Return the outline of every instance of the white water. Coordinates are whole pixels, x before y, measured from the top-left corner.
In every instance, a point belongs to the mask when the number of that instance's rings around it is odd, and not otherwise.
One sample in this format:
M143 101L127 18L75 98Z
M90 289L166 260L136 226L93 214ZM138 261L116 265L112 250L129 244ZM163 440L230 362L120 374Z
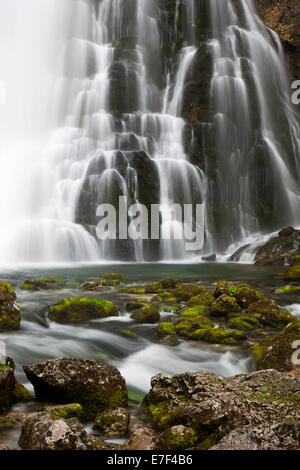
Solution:
M181 118L184 87L196 57L195 34L192 26L197 20L193 0L184 0L189 26L181 50L165 63L157 56L163 35L156 0L139 0L137 10L129 0L102 0L98 5L92 0L26 0L2 1L0 8L0 78L7 82L8 92L7 104L0 108L0 180L1 242L0 263L37 262L43 263L74 262L123 259L125 254L132 260L143 261L152 254L153 246L146 250L143 241L129 242L121 247L114 241L99 241L95 236L96 210L100 203L113 203L119 195L126 195L132 203L140 204L143 191L136 169L132 166L133 152L144 151L154 163L160 188L158 201L162 208L162 233L178 233L182 228L180 221L172 216L169 209L174 202L182 204L206 202L207 218L205 253L216 251L222 261L238 247L260 237L266 230L257 211L261 204L277 214L279 223L299 224L299 123L289 103L288 83L281 46L275 34L270 34L256 15L251 0L241 0L239 17L229 0L212 0L209 5L212 34L209 44L213 57L213 75L211 85L211 108L213 141L210 146L222 149L216 181L211 182L204 171L212 164L209 160L202 169L191 164L184 148L185 121ZM182 240L162 240L154 259L181 260L190 258ZM126 85L113 107L111 101L112 74L116 64L124 75ZM137 35L137 42L129 47L131 55L117 60L116 55L120 52L118 42L126 37ZM265 186L259 176L263 171L257 161L258 146L263 146L267 165ZM174 23L168 32L177 40L180 36L179 23L181 3L177 0ZM217 234L218 221L210 216L214 204L223 215L223 233ZM255 249L250 247L241 261L252 261ZM287 128L284 138L278 134L283 119ZM126 105L118 116L115 108L122 99ZM259 115L259 125L254 124L255 116ZM159 80L154 75L160 67ZM150 55L153 48L157 57Z

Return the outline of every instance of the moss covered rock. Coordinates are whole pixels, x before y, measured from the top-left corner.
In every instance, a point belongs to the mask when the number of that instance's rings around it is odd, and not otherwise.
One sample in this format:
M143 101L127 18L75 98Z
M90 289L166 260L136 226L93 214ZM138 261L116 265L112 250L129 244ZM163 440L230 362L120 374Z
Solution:
M0 281L0 331L10 330L14 330L19 329L21 321L20 308L16 301L16 295L11 285L6 282Z
M31 402L35 400L35 396L22 384L16 379L14 388L13 393L13 402L16 403L23 402L21 403Z
M130 317L133 318L133 319L140 323L158 323L160 319L160 314L158 309L153 303L149 305L144 306L138 310L134 310Z
M282 426L277 439L288 447L288 439L284 438L288 424L299 421L300 401L300 381L274 370L267 370L247 374L243 374L228 378L218 376L209 372L188 373L171 376L164 374L160 374L152 378L150 391L145 397L142 403L142 407L149 418L155 430L159 435L167 438L171 447L179 445L181 449L206 449L215 445L234 430L238 430L243 426L254 426L261 425L265 431L273 424L280 422ZM183 435L190 436L187 440L183 440ZM299 434L295 433L296 439L299 443ZM176 441L177 434L182 437Z
M245 284L240 284L236 286L230 286L228 290L228 295L234 297L237 301L238 305L243 308L248 308L250 304L260 301L265 299L262 293L253 289L247 284L243 283Z
M158 293L164 292L163 291L163 284L160 282L153 282L148 286L147 287L145 291L147 294Z
M203 316L199 315L197 316L193 316L189 317L187 316L179 318L175 326L176 333L181 336L186 337L191 339L195 339L194 336L194 332L198 330L203 329L207 330L209 329L213 329L214 325L209 319Z
M67 404L68 403L78 403L82 405L86 417L93 418L102 411L109 410L127 405L128 395L124 379L119 372L114 366L110 366L94 361L75 359L60 358L29 366L24 366L24 370L27 377L33 385L35 390L37 400L43 402Z
M229 325L230 327L239 329L244 330L252 330L260 327L260 321L253 316L247 315L238 315L233 317L229 320Z
M237 343L246 339L246 334L241 331L230 330L221 328L211 328L207 329L203 328L205 329L200 329L195 331L191 336L192 339L199 340L214 344L225 344L232 345Z
M135 310L137 310L144 307L144 304L140 302L130 302L126 304L126 308L125 306L127 312L131 312Z
M295 321L295 317L285 310L280 309L275 301L266 299L251 304L247 310L247 315L256 315L256 318L259 318L261 324L266 326L270 326L276 328L282 328L288 324Z
M213 293L213 294L216 299L222 295L228 295L229 293L229 287L227 282L225 281L218 281L217 285L214 290Z
M163 322L158 325L157 330L159 336L163 337L176 335L176 330L174 325L170 322Z
M83 407L78 403L73 403L75 404L62 405L55 407L48 411L51 416L55 419L63 419L76 418L81 419L84 415Z
M288 325L281 331L277 334L271 337L267 338L263 341L253 346L251 350L255 358L257 367L260 369L268 369L272 368L281 371L291 371L300 367L296 362L298 358L296 351L300 346L300 322L297 321Z
M235 313L240 311L241 310L235 298L225 294L223 294L217 298L212 304L210 309L211 315L216 316L226 316L232 313Z
M123 408L116 408L118 409L103 412L97 415L93 425L93 429L98 431L101 433L111 437L116 436L123 436L127 434L130 422L130 416L127 410Z
M96 298L65 298L49 308L49 319L59 323L77 323L92 319L103 318L111 316L118 316L118 309L112 302Z
M205 292L206 292L206 287L197 285L198 284L179 284L176 288L174 292L174 294L178 301L187 301L192 297L194 297Z
M171 450L182 450L191 448L196 443L197 439L197 433L194 429L181 425L176 425L168 429L163 435L164 438L168 445Z
M34 291L41 290L45 290L57 287L63 280L63 278L61 277L43 277L45 278L33 279L25 280L25 282L19 287L23 290Z
M182 316L189 316L208 315L209 313L209 307L205 305L199 304L195 305L186 309L182 312Z
M210 306L214 301L215 300L212 294L208 292L204 292L204 293L199 294L190 298L188 302L189 305L192 306L202 305L205 306Z

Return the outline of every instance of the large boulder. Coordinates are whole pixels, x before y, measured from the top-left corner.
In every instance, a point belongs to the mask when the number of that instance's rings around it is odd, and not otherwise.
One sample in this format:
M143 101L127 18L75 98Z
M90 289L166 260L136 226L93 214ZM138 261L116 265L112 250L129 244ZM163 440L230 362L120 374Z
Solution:
M16 302L16 295L11 285L6 282L0 281L0 331L9 330L14 330L19 329L21 320L20 309L19 305Z
M87 433L84 428L76 418L72 418L64 420L60 419L56 420L46 416L42 416L43 417L30 418L24 423L19 440L20 447L25 450L90 450L94 448L94 441Z
M287 423L297 426L300 410L300 381L275 370L265 370L248 374L243 374L229 378L219 377L210 372L188 373L182 374L172 377L165 374L160 374L152 378L151 389L144 399L142 406L156 430L167 443L170 449L186 448L207 449L217 444L232 432L246 426L261 427L265 439L269 438L267 430L275 424L283 427ZM282 447L289 446L289 440L282 440ZM176 439L176 434L180 434L180 444ZM272 432L268 443L272 445ZM297 444L300 450L299 434Z
M24 367L25 374L34 386L36 397L39 401L47 401L53 403L78 403L82 405L86 417L93 418L100 412L127 405L128 394L124 379L116 367L103 364L95 361L76 359L59 358Z
M77 323L88 320L93 319L103 318L111 316L118 316L118 309L112 302L96 298L65 298L49 308L49 319L59 323Z

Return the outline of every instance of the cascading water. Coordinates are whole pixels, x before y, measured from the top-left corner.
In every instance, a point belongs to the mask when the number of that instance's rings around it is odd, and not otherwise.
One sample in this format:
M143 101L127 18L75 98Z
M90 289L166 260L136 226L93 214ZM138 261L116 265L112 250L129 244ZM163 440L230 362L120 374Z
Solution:
M175 0L167 5L162 0L53 0L46 10L47 0L39 1L39 7L23 8L21 0L13 10L9 2L4 0L2 17L8 25L15 21L13 11L20 11L23 20L15 35L9 28L2 43L8 45L10 35L16 38L13 49L18 56L25 53L25 61L35 55L24 84L20 87L20 76L16 76L16 63L0 49L2 62L9 72L4 76L15 90L26 90L26 98L9 104L9 113L1 113L2 120L9 118L2 141L0 199L2 217L0 262L59 262L68 261L185 259L191 256L185 249L184 240L164 239L164 233L180 231L182 222L169 212L173 204L206 203L206 239L203 253L231 251L255 233L274 230L285 223L299 223L299 126L297 118L289 103L288 83L281 46L276 35L268 30L257 16L250 0L242 0L237 4L229 0ZM97 208L104 202L118 207L119 196L126 196L129 204L161 204L161 240L123 240L117 232L117 240L98 240L96 236ZM26 110L23 114L22 133L30 136L29 151L16 131L10 136L21 103L22 110L34 109L34 121ZM49 99L47 103L39 100L38 91ZM39 123L46 113L48 127ZM55 129L45 143L50 125ZM27 123L31 122L35 132L28 132ZM40 45L39 35L48 39ZM58 16L61 24L54 27ZM20 142L11 146L12 140Z

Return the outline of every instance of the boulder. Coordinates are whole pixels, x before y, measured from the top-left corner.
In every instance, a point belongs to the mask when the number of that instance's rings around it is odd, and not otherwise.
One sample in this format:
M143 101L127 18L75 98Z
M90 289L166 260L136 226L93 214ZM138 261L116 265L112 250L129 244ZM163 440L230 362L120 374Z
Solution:
M127 434L129 426L130 420L130 416L127 410L123 408L117 408L117 409L106 411L97 415L93 427L93 429L98 431L108 436L122 436Z
M262 341L263 342L258 343L251 348L255 358L257 368L261 369L272 368L282 371L292 371L296 369L300 369L300 361L296 352L300 347L300 321L289 324L277 334Z
M158 309L154 304L152 304L144 306L138 310L134 310L130 317L140 323L147 323L151 324L158 323L160 319L160 314Z
M174 294L178 301L187 301L191 298L203 293L206 291L206 287L195 284L179 284L176 288Z
M116 367L93 361L77 359L59 358L24 367L25 374L33 385L35 390L37 400L42 401L47 401L51 403L78 403L82 405L86 417L93 418L100 412L127 405L128 395L124 379Z
M58 323L78 323L84 321L112 316L118 316L118 309L112 302L96 298L65 298L49 308L49 319Z
M259 319L260 323L265 326L269 326L280 329L285 327L289 323L296 321L295 317L285 310L279 308L278 304L273 300L264 299L253 303L248 307L246 313L251 316L256 316L257 319Z
M16 295L11 285L6 282L0 281L0 331L10 330L14 330L19 329L21 320L20 309L19 305L16 302Z
M232 313L236 313L240 311L241 310L235 298L225 294L224 294L220 296L219 296L212 304L210 308L210 312L212 316L226 316Z
M190 373L180 374L173 377L165 374L160 374L152 378L151 389L142 402L142 406L152 423L157 433L165 439L169 448L174 448L174 431L182 435L190 436L185 445L181 439L180 448L207 449L217 445L225 437L229 438L231 432L237 431L246 426L259 427L264 437L268 438L268 431L276 423L275 430L278 435L283 435L284 426L291 424L296 427L299 419L300 405L300 381L275 370L265 370L248 374L243 374L228 378L221 377L209 372ZM282 448L289 448L290 437L286 441L282 439ZM299 433L296 445L300 450ZM268 442L272 445L272 433ZM293 431L288 431L289 436Z
M84 428L76 418L72 418L64 420L62 419L55 420L48 417L39 417L35 418L30 418L24 423L19 440L19 446L24 450L86 450L93 449L93 441Z

